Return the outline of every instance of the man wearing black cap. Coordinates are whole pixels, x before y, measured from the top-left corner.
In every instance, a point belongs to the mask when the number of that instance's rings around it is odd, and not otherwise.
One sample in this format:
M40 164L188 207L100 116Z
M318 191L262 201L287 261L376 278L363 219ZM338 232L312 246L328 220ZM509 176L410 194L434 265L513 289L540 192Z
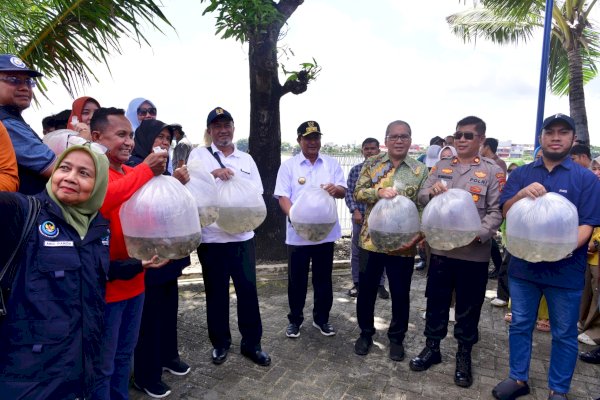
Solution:
M18 166L20 183L19 192L26 194L35 194L41 192L52 172L56 158L55 154L42 141L21 116L22 111L29 107L33 96L33 88L37 84L34 78L42 76L42 74L30 68L18 57L10 54L0 54L0 120L5 126L10 136L15 152Z
M587 245L594 226L600 226L600 183L594 174L571 160L569 153L575 137L575 121L565 114L556 114L545 119L540 137L542 157L513 171L500 198L500 202L504 216L516 202L527 197L535 199L549 192L559 193L573 203L577 209L579 220L577 246L572 254L559 261L531 263L513 255L509 264L509 284L512 303L512 320L509 331L510 356L509 361L510 372L508 378L497 385L491 393L498 399L514 399L529 393L528 379L532 345L532 334L536 321L538 305L543 294L546 298L551 322L552 345L548 379L550 393L548 400L564 400L569 390L577 358L578 345L577 338L578 334L577 325L586 264Z
M286 234L286 243L288 247L288 298L290 309L288 316L289 324L286 330L286 336L292 338L299 337L303 319L303 311L307 291L309 268L312 259L312 280L314 291L313 326L326 336L332 336L336 333L329 321L329 313L333 303L332 280L332 271L334 242L341 237L341 228L338 221L325 239L315 242L304 239L295 231L288 218ZM279 199L280 206L285 214L289 215L290 208L305 188L316 185L322 187L331 197L343 199L346 192L346 183L340 164L333 158L319 153L322 133L317 121L308 121L301 124L297 130L300 153L282 164L278 172L274 196Z
M202 229L202 243L197 250L202 269L206 293L207 319L209 337L213 346L212 357L213 364L221 364L226 360L231 343L231 335L229 327L229 280L233 280L237 298L238 325L242 338L240 347L241 354L262 366L269 366L271 359L268 354L261 349L262 328L256 284L256 269L254 235L253 231L236 234L226 233L214 223ZM205 137L207 147L198 147L190 153L189 160L200 159L214 177L218 185L236 175L251 180L262 193L263 187L257 166L250 155L237 149L233 141L235 127L231 114L220 106L208 113Z
M193 148L192 144L185 134L180 124L169 124L169 130L177 143L173 151L173 155L172 166L174 170L182 165L187 163L189 155Z

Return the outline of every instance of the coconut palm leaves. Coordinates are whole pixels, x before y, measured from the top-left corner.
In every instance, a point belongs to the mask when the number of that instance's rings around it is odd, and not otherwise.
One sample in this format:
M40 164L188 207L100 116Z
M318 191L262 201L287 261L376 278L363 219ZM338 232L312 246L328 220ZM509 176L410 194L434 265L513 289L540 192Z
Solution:
M90 65L92 61L103 63L108 67L107 56L112 52L121 53L120 39L129 38L140 44L148 42L142 32L142 28L146 25L160 30L158 24L163 23L171 26L155 0L20 0L0 2L0 52L18 54L23 60L43 73L46 79L59 79L71 94L90 82L90 77L96 78Z

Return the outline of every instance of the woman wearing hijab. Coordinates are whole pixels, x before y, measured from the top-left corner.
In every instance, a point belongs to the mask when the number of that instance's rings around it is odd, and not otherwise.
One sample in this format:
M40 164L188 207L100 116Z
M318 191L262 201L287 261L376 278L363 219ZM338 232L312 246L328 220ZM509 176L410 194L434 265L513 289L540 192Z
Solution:
M177 278L181 275L182 269L190 265L190 256L181 259L172 261L159 269L150 269L145 272L145 298L138 341L134 354L134 381L137 388L156 398L163 398L171 393L170 387L161 380L163 369L175 375L186 375L190 370L189 365L182 361L179 356L177 338L178 290ZM133 167L139 164L152 152L155 147L159 147L166 151L170 146L172 137L168 125L158 120L143 120L135 133L135 145L128 164ZM175 170L173 174L183 185L189 181L189 175L185 166ZM166 170L165 175L171 175Z
M88 143L67 148L59 157L44 191L32 197L14 193L0 193L0 212L3 228L0 232L2 247L0 266L5 266L10 256L7 252L18 247L18 239L25 233L23 245L14 260L15 274L2 282L3 289L11 288L6 304L7 314L0 321L0 397L7 399L74 399L87 397L95 379L93 365L97 363L100 350L100 336L103 323L105 285L109 262L109 237L108 222L98 211L104 200L107 188L109 163L100 146ZM29 202L36 199L40 202L39 213L27 233L23 231L28 220Z
M131 123L134 131L140 126L141 122L145 120L156 119L157 112L157 108L150 100L143 98L136 98L131 100L128 107L126 112L126 116Z
M448 145L443 147L442 147L438 155L438 161L442 159L456 157L457 155L456 149L452 146Z
M95 111L100 108L99 102L91 97L85 96L77 99L73 102L71 113L68 120L67 129L73 130L79 133L79 135L87 140L91 140L90 121Z

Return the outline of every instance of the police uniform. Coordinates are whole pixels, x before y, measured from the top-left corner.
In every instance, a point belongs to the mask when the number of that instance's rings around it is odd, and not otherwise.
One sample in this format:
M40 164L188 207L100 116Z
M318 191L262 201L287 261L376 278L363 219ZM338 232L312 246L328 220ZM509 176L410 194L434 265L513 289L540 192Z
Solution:
M105 302L105 284L109 266L109 236L108 221L99 214L92 221L85 236L82 240L76 230L65 221L59 208L45 191L37 195L42 204L41 211L25 245L12 286L12 292L7 305L8 312L0 327L0 397L7 399L63 399L68 400L86 397L91 390L94 380L94 365L99 362L101 329L103 322ZM0 193L0 215L4 216L2 239L8 236L14 238L20 237L28 201L26 196L9 193Z
M502 215L499 203L500 193L505 182L505 173L492 159L477 156L468 164L461 164L457 157L440 160L432 169L428 178L419 193L419 202L424 205L429 201L429 195L434 182L445 180L448 189L453 188L464 189L470 193L477 208L482 226L477 239L469 245L447 251L432 249L431 259L426 290L427 304L425 335L428 339L439 341L447 335L448 316L452 294L456 291L456 323L454 329L454 335L460 345L470 347L478 342L478 324L482 305L484 301L491 247L491 239L496 233L502 221Z

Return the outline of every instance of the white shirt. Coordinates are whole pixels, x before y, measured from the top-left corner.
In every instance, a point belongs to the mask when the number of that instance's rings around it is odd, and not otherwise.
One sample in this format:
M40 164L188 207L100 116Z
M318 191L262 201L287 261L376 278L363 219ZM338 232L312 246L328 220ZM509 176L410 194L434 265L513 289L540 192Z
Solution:
M250 155L237 149L234 144L234 151L229 156L225 156L213 143L211 147L214 153L218 154L222 162L225 166L233 171L235 175L242 176L250 180L263 192L262 182L256 164ZM237 234L230 234L222 230L214 223L210 225L202 228L202 243L220 243L239 242L248 240L254 237L254 231ZM196 159L201 160L203 164L209 172L222 168L213 155L204 146L200 146L191 151L187 162ZM218 177L216 180L217 188L224 183Z
M346 181L342 170L338 162L332 157L320 154L313 165L301 152L299 154L287 160L280 166L277 177L274 193L274 197L278 198L282 196L290 198L292 205L306 187L330 183L347 188ZM319 242L315 242L309 241L299 236L293 228L288 219L286 222L286 244L291 245L312 245L335 241L341 237L341 228L338 219L332 230L325 239ZM304 183L300 184L299 179L304 177Z

